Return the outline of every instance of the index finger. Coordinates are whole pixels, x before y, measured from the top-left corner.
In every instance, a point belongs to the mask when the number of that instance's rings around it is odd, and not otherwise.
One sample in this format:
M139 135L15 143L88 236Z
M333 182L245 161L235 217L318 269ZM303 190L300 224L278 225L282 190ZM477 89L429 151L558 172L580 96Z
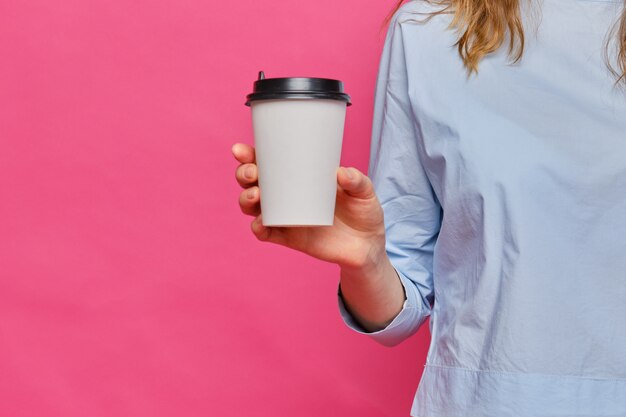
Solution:
M231 151L237 160L242 163L256 163L255 149L251 146L246 144L240 143L236 143L232 146Z

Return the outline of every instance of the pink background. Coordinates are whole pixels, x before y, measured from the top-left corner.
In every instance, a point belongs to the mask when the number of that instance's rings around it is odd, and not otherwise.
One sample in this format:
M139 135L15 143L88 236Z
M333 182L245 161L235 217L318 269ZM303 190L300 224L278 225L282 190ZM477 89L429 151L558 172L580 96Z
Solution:
M243 104L259 69L269 76L316 76L342 79L355 104L348 110L342 164L367 170L374 83L384 34L378 31L394 0L365 3L353 0L279 1L119 0L3 0L0 7L0 416L9 416L407 416L428 347L428 328L423 326L418 335L391 350L351 331L342 323L337 306L338 267L276 245L257 241L250 231L251 218L240 213L234 171L237 165L229 150L234 142L252 143L250 112Z

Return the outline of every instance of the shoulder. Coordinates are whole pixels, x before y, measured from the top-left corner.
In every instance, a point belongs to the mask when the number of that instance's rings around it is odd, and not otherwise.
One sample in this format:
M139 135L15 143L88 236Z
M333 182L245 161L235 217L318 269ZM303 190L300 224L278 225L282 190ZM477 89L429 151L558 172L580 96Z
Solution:
M446 6L445 4L439 4L440 0L410 0L402 5L395 13L391 20L391 24L397 24L401 25L408 24L424 24L428 22L433 14L432 19L437 19L446 14L434 15L439 11L443 10Z
M411 0L404 4L395 12L390 21L387 34L388 42L392 44L401 43L406 54L418 54L424 57L426 53L432 52L437 55L446 54L454 54L455 49L450 47L456 43L456 33L449 28L453 15L449 10L443 10L447 7L443 0Z
M440 12L447 6L441 4L441 0L411 0L403 5L395 12L390 21L388 31L388 35L393 37L394 33L400 32L399 36L412 45L416 43L438 44L443 43L448 45L455 42L454 31L450 30L449 26L453 16L449 11Z

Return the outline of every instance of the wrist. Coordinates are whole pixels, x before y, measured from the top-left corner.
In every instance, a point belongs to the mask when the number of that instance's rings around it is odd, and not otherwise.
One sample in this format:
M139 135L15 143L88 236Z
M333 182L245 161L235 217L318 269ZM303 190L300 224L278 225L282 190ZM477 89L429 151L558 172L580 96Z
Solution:
M406 294L398 274L386 255L373 269L366 270L342 269L339 284L339 293L347 310L363 328L370 332L385 328L402 309Z
M366 257L364 257L362 262L348 265L340 265L340 280L344 282L354 283L360 285L365 283L369 286L378 284L383 282L385 278L393 268L391 263L384 248L382 250L373 248Z

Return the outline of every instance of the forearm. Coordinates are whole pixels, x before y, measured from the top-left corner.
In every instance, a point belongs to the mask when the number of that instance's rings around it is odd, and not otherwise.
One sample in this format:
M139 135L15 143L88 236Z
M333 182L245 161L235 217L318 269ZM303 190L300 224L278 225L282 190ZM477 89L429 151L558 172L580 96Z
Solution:
M362 326L367 331L372 332L385 328L401 311L405 298L404 288L388 257L384 254L380 260L367 267L356 269L341 268L340 277L340 287L345 306L352 315Z

